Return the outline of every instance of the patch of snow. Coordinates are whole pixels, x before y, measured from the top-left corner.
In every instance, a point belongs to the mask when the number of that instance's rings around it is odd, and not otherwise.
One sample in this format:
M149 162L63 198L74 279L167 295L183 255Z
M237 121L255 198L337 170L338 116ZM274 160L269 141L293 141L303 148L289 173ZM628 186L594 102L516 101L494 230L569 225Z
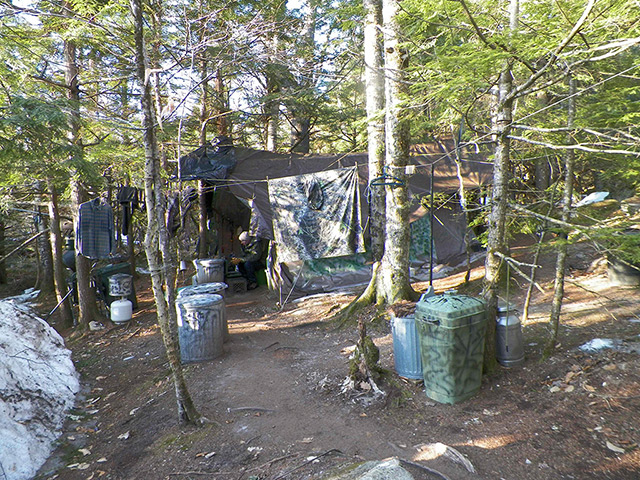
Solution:
M71 353L65 347L62 337L43 320L36 316L24 301L34 297L32 291L18 297L0 301L0 401L0 478L8 480L27 480L33 477L51 453L53 443L60 434L67 410L73 406L75 397L80 388L78 376L71 359Z
M580 346L579 349L586 352L594 352L599 351L605 349L610 349L616 347L616 341L611 339L607 339L595 338Z

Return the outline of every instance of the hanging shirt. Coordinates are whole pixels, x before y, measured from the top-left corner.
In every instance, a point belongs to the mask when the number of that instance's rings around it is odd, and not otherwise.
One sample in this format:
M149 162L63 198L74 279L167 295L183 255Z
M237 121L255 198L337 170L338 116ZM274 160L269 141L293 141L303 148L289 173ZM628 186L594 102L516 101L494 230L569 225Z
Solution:
M95 199L80 205L78 215L78 224L76 230L76 251L86 257L93 259L100 259L107 258L113 251L115 244L115 231L112 208L108 204L102 203L99 199Z
M121 224L122 228L122 235L126 236L129 232L129 225L131 221L134 209L140 208L140 193L136 187L122 186L119 190L117 196L117 201L121 204L122 220Z

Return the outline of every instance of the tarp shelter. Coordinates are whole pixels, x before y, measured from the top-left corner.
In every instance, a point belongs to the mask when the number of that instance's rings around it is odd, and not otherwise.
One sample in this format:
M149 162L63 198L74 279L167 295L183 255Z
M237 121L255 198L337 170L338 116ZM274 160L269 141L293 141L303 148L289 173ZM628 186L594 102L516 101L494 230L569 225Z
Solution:
M260 237L272 240L276 238L273 229L273 211L269 196L269 180L291 177L352 167L357 169L362 215L365 224L368 217L368 157L366 153L335 155L311 154L281 154L235 146L226 146L222 150L224 165L231 165L225 178L219 178L220 169L215 166L217 159L217 146L200 147L199 162L193 162L193 153L181 158L179 170L182 180L201 179L215 187L217 192L213 208L221 222L228 227L223 228L219 254L226 255L232 253L232 237L239 227L257 232ZM432 163L434 166L433 191L455 195L459 187L457 167L453 157L451 144L438 145L428 144L417 147L418 155L412 155L409 160L411 166L408 172L409 194L414 204L411 215L413 237L420 236L420 242L412 246L413 262L428 262L428 251L429 211L420 205L420 198L430 195ZM456 200L437 210L434 217L434 260L439 263L445 263L463 255L465 250L464 239L465 223ZM317 263L320 280L298 282L295 287L309 293L330 290L344 283L350 274L344 270L354 270L363 264L363 260L345 257ZM460 174L466 190L476 190L490 182L492 167L481 155L470 148L459 153L462 163ZM275 281L287 283L293 280L293 273L300 265L282 265L284 269ZM365 273L360 280L365 283L369 274Z

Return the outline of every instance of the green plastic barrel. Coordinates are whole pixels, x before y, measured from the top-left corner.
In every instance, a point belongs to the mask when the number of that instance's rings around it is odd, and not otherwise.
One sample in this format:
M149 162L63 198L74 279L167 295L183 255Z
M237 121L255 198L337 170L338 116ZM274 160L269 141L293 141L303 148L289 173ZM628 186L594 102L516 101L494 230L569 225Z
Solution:
M482 299L451 293L420 299L416 305L415 316L419 339L426 396L441 403L453 404L466 400L478 392L481 385L486 323L486 304Z

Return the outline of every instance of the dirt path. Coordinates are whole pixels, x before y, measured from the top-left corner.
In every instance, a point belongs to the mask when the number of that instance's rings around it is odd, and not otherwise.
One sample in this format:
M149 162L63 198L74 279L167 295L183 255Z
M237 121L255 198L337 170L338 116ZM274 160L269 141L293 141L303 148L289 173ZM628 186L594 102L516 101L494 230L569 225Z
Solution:
M299 479L318 478L340 466L395 456L433 468L452 480L495 479L636 479L640 477L639 432L636 412L640 406L640 363L637 352L583 353L575 348L585 339L607 335L632 341L638 334L636 289L610 289L597 273L579 278L591 289L600 289L596 296L582 287L569 286L567 296L568 307L558 356L539 364L539 350L546 331L536 318L545 316L547 297L537 299L531 323L525 327L527 361L523 367L502 370L485 380L478 396L456 405L442 405L428 400L418 382L402 380L394 374L385 386L386 399L368 404L366 395L359 398L341 393L349 349L355 338L354 329L331 330L326 323L327 313L350 300L351 296L323 296L288 304L282 313L275 308L276 299L263 288L253 292L226 298L231 337L219 359L186 366L186 376L197 407L212 423L200 429L177 425L173 390L148 294L143 284L138 288L140 308L130 326L104 330L69 343L87 390L64 434L55 459L43 471L41 478L74 479ZM387 324L371 331L381 351L381 365L393 371L392 341ZM439 451L438 442L456 448L475 468L475 474ZM457 285L460 275L436 282L437 291Z

